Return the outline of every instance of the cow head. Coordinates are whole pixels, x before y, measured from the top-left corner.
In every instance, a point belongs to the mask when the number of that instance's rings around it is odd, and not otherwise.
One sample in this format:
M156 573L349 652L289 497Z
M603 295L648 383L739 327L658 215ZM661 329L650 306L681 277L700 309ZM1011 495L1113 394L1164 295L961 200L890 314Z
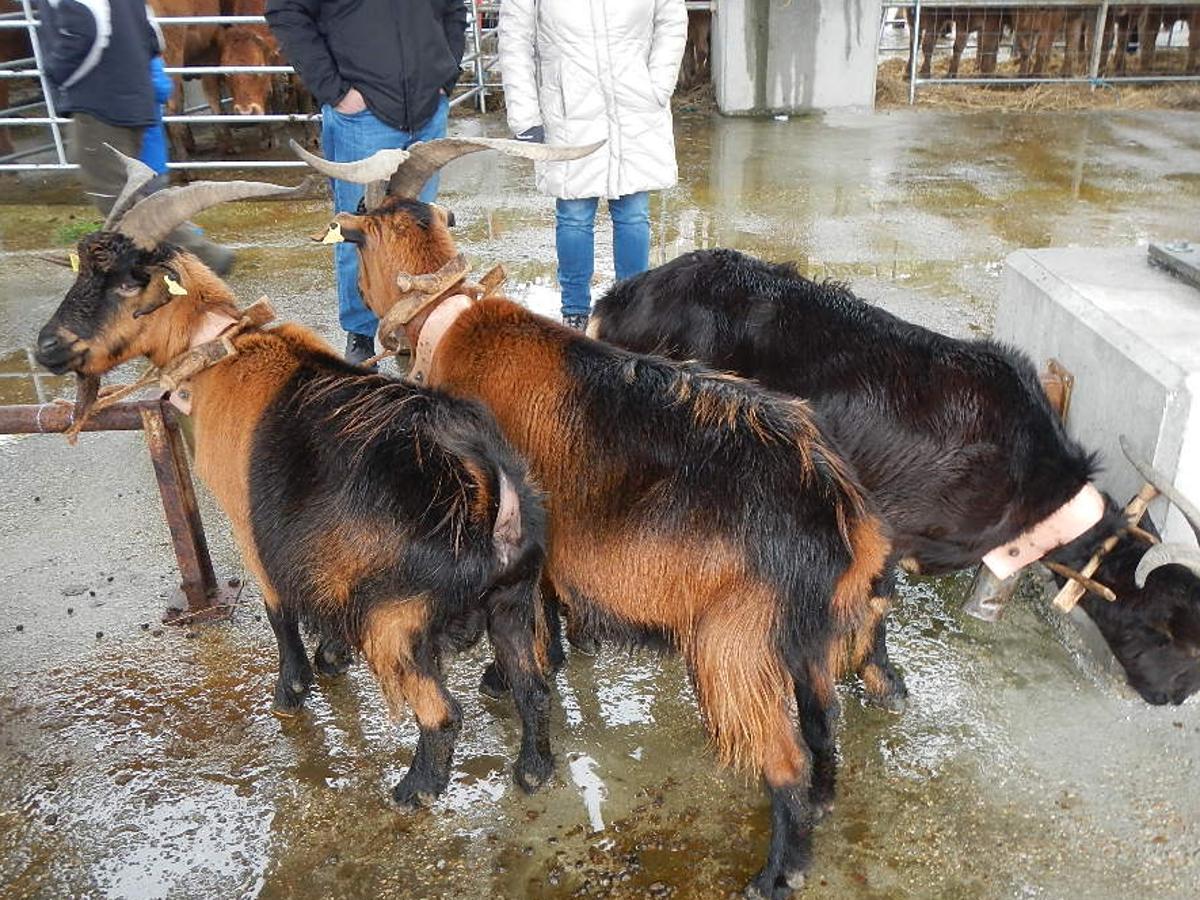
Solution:
M235 25L228 28L223 36L220 62L221 66L264 66L273 64L276 57L276 49L268 33L260 26L247 26ZM239 115L262 115L266 113L272 86L271 74L234 72L225 77L230 90L234 112Z

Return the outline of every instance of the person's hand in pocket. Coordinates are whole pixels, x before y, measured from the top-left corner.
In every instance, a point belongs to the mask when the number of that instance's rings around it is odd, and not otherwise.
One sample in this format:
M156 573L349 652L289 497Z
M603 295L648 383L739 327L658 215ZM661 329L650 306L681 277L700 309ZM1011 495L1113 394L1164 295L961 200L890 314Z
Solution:
M361 112L366 109L366 104L361 94L357 89L352 87L337 104L334 109L338 112L345 115L352 115Z

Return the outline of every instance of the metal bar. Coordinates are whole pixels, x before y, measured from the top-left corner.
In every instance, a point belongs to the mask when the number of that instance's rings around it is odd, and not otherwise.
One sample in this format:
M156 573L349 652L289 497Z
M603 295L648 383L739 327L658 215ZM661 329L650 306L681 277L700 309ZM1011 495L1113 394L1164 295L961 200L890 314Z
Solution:
M160 401L141 406L140 413L166 517L182 578L181 589L186 600L186 613L193 615L211 608L219 592L189 472L182 434L177 421L167 405Z
M472 37L475 61L476 86L478 91L478 106L481 113L486 113L486 95L485 74L480 57L482 52L480 35L479 30L481 13L472 8L470 18L471 25L470 29Z
M918 79L917 80L918 56L921 50L920 45L920 28L922 9L920 0L916 0L915 8L910 37L910 73L909 102L910 106L915 104Z
M32 24L33 18L30 0L21 0L23 10L29 23L27 28L39 75L39 80L49 116L53 118L58 118L52 93L51 88L44 74L44 63L41 53L40 43L36 27ZM67 160L60 125L56 122L51 122L50 126L59 164L66 164Z
M277 74L290 74L296 72L291 65L273 66L269 65L255 66L221 66L192 66L164 67L165 73L169 75L220 75L238 73Z
M66 402L53 402L49 404L0 406L0 434L50 434L63 433L74 424L74 405ZM82 431L129 431L142 429L141 409L145 406L156 406L159 401L142 401L118 404L99 411L85 422Z
M1098 7L1093 36L1092 56L1089 67L1090 76L1093 80L1092 90L1099 85L1095 83L1099 76L1099 72L1102 61L1102 53L1103 39L1107 24L1109 7L1109 0L1103 0Z

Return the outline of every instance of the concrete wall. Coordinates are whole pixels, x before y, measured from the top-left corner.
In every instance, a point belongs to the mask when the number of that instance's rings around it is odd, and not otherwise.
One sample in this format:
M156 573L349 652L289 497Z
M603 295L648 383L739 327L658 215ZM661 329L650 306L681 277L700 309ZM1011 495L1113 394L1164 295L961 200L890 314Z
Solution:
M715 16L712 46L714 76L718 106L726 114L797 112L843 108L869 108L873 106L876 74L876 54L882 5L878 0L742 0L720 4Z
M994 332L996 338L1014 344L1030 354L1039 368L1053 356L1077 377L1067 424L1071 433L1090 449L1100 451L1105 470L1098 483L1124 505L1140 486L1140 479L1124 459L1117 440L1120 434L1128 435L1135 449L1176 482L1176 486L1194 500L1200 498L1200 292L1147 263L1145 248L1114 249L1053 249L1012 253L1007 262ZM1166 523L1166 538L1194 544L1191 531L1173 507ZM1150 507L1153 520L1162 529L1165 504L1160 498Z

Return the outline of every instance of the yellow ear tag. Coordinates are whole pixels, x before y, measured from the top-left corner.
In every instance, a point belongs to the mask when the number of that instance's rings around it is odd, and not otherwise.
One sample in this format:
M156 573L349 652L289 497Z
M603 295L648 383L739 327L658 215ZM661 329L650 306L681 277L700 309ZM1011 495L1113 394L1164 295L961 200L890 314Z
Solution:
M164 275L163 280L167 287L169 294L173 296L184 296L189 293L172 275Z
M344 236L342 235L340 223L334 222L330 224L328 229L321 241L322 244L331 244L345 242Z
M70 251L68 255L71 269L74 273L78 274L80 269L80 259L78 253L74 251Z

